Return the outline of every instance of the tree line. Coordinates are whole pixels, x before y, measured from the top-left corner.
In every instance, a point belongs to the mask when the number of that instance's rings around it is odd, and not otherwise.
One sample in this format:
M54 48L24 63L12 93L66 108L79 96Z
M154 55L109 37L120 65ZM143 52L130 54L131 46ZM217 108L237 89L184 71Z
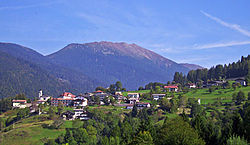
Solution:
M250 79L250 55L249 55L246 57L242 56L240 61L239 59L239 61L223 65L216 65L214 68L214 66L209 69L206 68L202 69L193 70L189 71L187 75L186 75L182 73L176 72L174 76L173 81L177 83L184 84L188 82L196 83L201 81L206 82L210 80L219 80L231 78L244 77L248 83L249 85Z

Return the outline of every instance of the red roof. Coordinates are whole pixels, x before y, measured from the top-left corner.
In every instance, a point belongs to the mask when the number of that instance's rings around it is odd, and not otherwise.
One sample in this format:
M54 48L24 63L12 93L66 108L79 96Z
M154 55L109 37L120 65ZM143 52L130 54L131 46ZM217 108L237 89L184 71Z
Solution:
M25 100L12 100L12 102L28 102Z
M72 98L76 97L76 96L69 92L65 92L60 96L71 96Z
M164 86L164 88L177 88L178 90L178 86L174 85L175 86Z
M134 104L127 104L124 106L134 106Z
M140 102L138 103L136 103L140 105L144 104L147 105L151 103Z
M102 93L104 91L98 90L96 91L94 92L96 93Z
M52 98L52 100L74 100L71 98L67 99L59 98Z

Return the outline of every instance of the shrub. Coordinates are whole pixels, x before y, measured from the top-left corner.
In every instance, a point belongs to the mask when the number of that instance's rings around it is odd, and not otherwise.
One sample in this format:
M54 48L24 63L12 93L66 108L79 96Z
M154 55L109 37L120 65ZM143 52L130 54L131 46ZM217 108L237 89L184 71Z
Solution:
M227 141L227 145L248 145L247 141L242 138L239 136L234 136L230 137Z

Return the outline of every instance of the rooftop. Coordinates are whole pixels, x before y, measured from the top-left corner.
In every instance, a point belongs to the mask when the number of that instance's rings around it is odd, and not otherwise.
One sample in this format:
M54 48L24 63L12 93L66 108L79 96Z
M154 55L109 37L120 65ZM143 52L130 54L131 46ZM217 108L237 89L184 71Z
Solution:
M174 85L170 86L164 86L164 88L178 88L178 86Z
M28 102L25 100L12 100L12 102Z

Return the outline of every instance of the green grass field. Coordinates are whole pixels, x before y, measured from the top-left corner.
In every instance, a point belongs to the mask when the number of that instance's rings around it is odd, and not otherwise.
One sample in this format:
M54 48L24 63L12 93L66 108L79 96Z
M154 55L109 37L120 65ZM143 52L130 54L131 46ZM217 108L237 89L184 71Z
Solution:
M54 121L50 120L39 120L35 118L38 116L34 116L26 119L22 119L22 120L18 122L13 125L13 129L7 132L1 132L0 135L0 144L3 145L13 145L17 144L28 145L40 145L44 144L47 140L48 139L54 139L58 137L60 135L66 132L64 128L56 130L57 129L50 129L44 128L43 129L42 124L50 124Z
M226 103L227 102L232 102L232 97L233 93L238 93L240 90L244 92L246 97L250 91L250 86L246 87L242 87L235 89L237 90L229 89L223 89L215 90L214 92L210 93L209 94L208 89L201 89L193 90L183 95L189 98L200 98L201 100L201 104L206 104L215 102L218 98L220 98L222 102ZM178 94L177 92L176 95Z
M127 96L128 93L149 93L151 91L149 90L140 90L136 91L131 91L123 92L122 94L125 96Z
M246 87L235 88L237 89L235 90L231 89L233 88L227 89L223 89L215 90L214 92L210 93L209 94L208 88L200 89L193 89L189 91L190 92L184 94L181 92L174 92L173 94L176 96L180 95L181 94L187 97L188 98L200 98L201 100L201 104L204 104L213 103L219 99L224 103L228 102L232 102L232 94L234 93L238 93L240 90L244 92L247 97L248 93L249 91L250 93L250 86ZM151 91L149 90L141 90L137 91L129 91L129 93L148 93ZM128 92L123 92L123 95L126 96ZM169 92L166 94L171 95L172 93L172 92Z

